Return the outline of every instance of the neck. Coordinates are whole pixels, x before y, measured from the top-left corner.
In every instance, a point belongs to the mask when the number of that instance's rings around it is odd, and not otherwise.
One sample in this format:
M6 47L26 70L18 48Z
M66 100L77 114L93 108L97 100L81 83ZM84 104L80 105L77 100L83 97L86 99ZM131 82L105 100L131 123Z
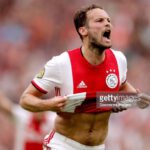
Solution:
M81 49L82 53L84 57L90 64L94 65L98 65L102 63L104 61L105 57L105 50L102 50L101 52L101 50L97 48L93 48L89 46L85 46L83 45Z

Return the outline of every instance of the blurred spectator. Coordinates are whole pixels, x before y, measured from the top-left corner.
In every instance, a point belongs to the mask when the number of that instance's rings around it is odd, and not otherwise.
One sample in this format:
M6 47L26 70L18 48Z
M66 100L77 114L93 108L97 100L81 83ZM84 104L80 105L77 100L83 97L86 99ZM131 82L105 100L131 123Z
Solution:
M38 150L42 150L42 142L44 137L46 133L51 131L49 130L52 129L55 116L55 113L50 112L32 113L25 110L18 105L17 105L13 103L2 93L0 93L0 111L6 114L7 114L13 118L15 122L15 125L14 148L11 147L11 149L18 150L32 150L34 149ZM9 139L10 134L6 134L5 137Z

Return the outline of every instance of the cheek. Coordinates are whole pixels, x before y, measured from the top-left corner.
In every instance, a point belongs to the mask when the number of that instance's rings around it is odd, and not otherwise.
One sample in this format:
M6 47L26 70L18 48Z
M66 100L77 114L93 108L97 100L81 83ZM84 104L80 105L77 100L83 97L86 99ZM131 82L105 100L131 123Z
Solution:
M89 35L98 36L100 35L100 33L98 29L96 28L91 28L89 31Z
M100 36L102 32L102 30L100 26L95 26L97 25L93 26L90 30L90 32L97 35L98 36Z
M100 39L101 37L101 32L100 32L97 30L93 30L92 34L91 35L96 39Z

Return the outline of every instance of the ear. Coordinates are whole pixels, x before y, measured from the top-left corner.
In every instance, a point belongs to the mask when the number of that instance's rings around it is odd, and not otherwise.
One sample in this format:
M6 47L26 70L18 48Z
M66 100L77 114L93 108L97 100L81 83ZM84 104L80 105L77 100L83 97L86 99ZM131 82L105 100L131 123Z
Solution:
M79 32L82 36L86 36L88 33L87 28L85 27L81 27L79 28Z

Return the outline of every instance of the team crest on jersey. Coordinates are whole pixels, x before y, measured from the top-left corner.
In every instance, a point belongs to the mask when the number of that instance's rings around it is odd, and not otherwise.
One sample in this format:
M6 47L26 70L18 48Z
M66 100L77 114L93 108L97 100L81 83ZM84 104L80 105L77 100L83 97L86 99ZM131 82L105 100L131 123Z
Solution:
M43 77L45 72L45 68L41 69L39 73L38 73L36 77L38 78L42 78Z
M110 74L108 74L106 78L106 83L108 87L112 89L117 87L118 83L118 79L116 75L117 74L112 73Z

